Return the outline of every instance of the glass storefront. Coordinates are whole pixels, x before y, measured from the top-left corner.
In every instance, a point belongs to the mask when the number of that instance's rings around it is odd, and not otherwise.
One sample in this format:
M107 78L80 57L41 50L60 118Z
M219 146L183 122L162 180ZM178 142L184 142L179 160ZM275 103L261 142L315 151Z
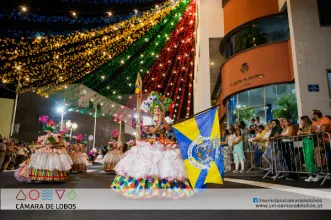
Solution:
M297 106L296 96L295 91L295 87L294 83L288 83L286 84L280 84L270 85L249 90L236 94L230 97L227 102L227 118L228 124L234 124L238 121L243 121L247 123L245 124L250 124L250 120L253 118L260 117L262 123L265 124L273 119L282 118L288 118L292 121L296 123L298 119Z
M233 33L229 36L225 38L221 44L223 48L221 52L223 56L227 59L236 54L247 49L257 46L269 43L288 40L290 36L289 30L288 17L287 13L282 14L274 16L274 17L259 21L253 24L247 25L249 26L244 26L239 30Z

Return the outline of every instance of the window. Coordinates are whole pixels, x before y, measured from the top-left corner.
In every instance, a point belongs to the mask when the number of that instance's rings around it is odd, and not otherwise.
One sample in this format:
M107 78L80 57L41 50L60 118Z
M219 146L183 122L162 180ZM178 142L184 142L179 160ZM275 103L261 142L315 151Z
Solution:
M293 122L297 122L298 117L297 106L297 102L295 92L295 86L292 82L288 84L278 84L266 86L245 91L239 93L229 97L228 102L228 120L230 124L235 124L237 120L243 121L247 124L250 124L250 119L259 116L262 124L265 124L273 119L278 118L290 118ZM329 78L331 84L331 70L330 72Z
M331 1L329 0L317 0L317 3L319 14L320 25L323 26L331 26L331 12L330 14L331 8Z
M288 40L290 36L289 29L288 21L288 17L287 13L282 13L282 14L267 18L245 26L235 32L230 34L222 40L220 47L221 54L227 59L236 54L242 51L264 44Z

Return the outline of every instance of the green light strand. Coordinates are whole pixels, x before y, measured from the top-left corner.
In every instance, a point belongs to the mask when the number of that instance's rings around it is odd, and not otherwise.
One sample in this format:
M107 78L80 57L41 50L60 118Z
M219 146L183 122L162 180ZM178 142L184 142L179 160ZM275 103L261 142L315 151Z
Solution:
M105 96L108 96L131 93L134 88L137 72L141 70L141 75L144 76L149 68L158 56L158 54L169 38L170 34L180 20L182 14L189 3L189 1L183 1L175 10L143 37L135 42L134 44L120 55L116 57L96 72L85 77L81 83ZM117 71L127 60L129 65L109 83L101 88L97 88ZM150 45L144 51L143 53L137 55L136 53L147 46ZM150 39L155 39L151 42L149 42ZM135 59L131 57L136 56Z

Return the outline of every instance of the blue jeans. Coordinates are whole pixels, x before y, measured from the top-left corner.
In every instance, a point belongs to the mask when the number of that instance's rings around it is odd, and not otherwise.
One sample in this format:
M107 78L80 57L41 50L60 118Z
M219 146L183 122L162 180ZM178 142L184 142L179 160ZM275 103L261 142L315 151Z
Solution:
M263 153L263 150L258 148L260 147L256 144L255 146L254 157L256 165L259 166L261 165L261 157Z

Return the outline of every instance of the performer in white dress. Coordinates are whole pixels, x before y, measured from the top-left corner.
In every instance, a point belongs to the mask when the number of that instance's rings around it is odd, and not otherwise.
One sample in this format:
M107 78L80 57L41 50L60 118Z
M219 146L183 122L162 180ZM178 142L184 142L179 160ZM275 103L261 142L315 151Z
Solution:
M71 171L76 172L86 172L87 170L87 166L90 164L86 158L86 154L85 156L83 152L83 147L81 144L77 143L78 144L73 144L72 147L71 151L70 156L73 162L72 168Z
M16 172L15 175L16 179L20 181L31 182L31 181L46 182L62 182L66 180L66 173L70 170L73 163L66 149L67 144L61 134L56 134L52 133L53 129L49 127L45 128L47 134L39 138L38 142L41 143L41 148L37 150L35 154L32 155L30 161L24 162Z
M104 171L107 172L113 171L116 165L123 157L123 147L121 143L116 141L118 140L115 138L113 138L113 140L110 146L111 146L111 148L104 157L101 162L104 166Z
M153 114L154 118L144 117L143 127L149 126L149 129L144 136L144 140L137 140L136 145L126 152L124 158L116 165L115 170L117 174L111 186L112 189L120 193L124 196L131 198L142 198L159 197L176 198L187 197L193 195L193 191L187 179L187 174L181 154L176 143L166 138L166 130L171 131L170 121L164 117L164 113L171 103L171 100L160 96L156 92L152 92L147 100L141 106L142 110L149 111Z

